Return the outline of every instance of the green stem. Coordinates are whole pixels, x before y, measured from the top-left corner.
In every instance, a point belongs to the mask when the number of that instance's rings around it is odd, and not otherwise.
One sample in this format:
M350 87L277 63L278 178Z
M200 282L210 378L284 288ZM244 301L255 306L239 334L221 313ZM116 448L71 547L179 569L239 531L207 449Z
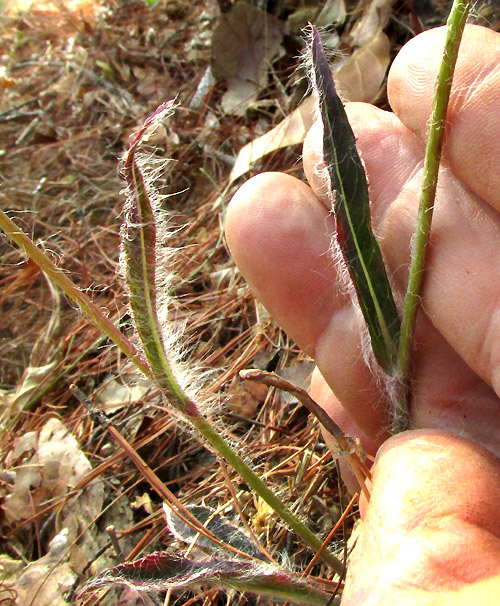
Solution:
M446 128L446 118L454 71L463 33L470 7L470 0L454 0L447 24L445 43L434 92L430 122L430 126L425 155L423 181L415 234L412 246L408 285L404 305L398 356L398 373L403 385L408 386L410 381L412 344L417 312L420 303L427 248L429 240L443 141ZM397 433L408 428L409 423L408 396L399 401L401 407L396 411L392 425L392 432Z
M299 520L269 488L248 466L243 460L226 442L219 432L202 415L188 418L190 421L209 443L232 467L243 479L278 515L313 551L317 551L322 546L322 542L304 523ZM341 575L344 570L344 564L326 549L321 555L324 560L337 574Z
M230 590L235 588L239 591L243 592L247 591L255 594L258 596L264 596L269 598L273 601L286 602L303 606L329 606L339 604L339 595L332 600L330 595L321 590L310 585L302 587L282 584L273 584L272 579L265 582L257 576L255 579L251 578L247 580L239 580L236 582L232 579L230 583L225 583L223 578L216 586Z
M89 319L104 332L144 375L156 382L149 368L141 359L132 344L89 298L56 266L4 212L0 209L0 227L47 275L66 295L76 302ZM322 544L321 540L297 518L251 469L240 456L236 454L224 440L220 433L202 416L194 413L198 408L186 406L185 417L202 435L211 447L225 459L235 470L296 533L313 550L318 550ZM326 549L321 556L337 573L341 574L344 568L343 563ZM183 397L188 401L187 396L182 392Z

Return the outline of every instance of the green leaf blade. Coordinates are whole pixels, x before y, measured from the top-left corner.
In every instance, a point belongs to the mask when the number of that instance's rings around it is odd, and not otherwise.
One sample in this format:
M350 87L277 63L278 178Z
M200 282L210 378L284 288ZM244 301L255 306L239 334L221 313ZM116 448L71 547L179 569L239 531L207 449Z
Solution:
M356 148L356 141L342 102L336 92L333 78L325 56L318 31L313 27L311 49L315 90L318 96L320 113L323 125L323 153L333 196L333 204L337 227L337 241L351 278L359 304L367 325L374 354L381 367L390 374L395 373L400 329L400 322L380 249L371 229L368 187L363 165Z
M311 580L303 580L297 574L270 564L264 565L259 562L253 562L212 558L197 561L163 552L156 552L133 562L118 565L103 571L84 585L79 597L87 592L96 590L109 584L121 584L137 591L156 592L171 590L183 591L208 586L249 592L306 606L327 606L330 602L330 596Z
M256 546L242 530L227 520L213 509L206 506L192 506L187 506L187 510L222 543L230 546L256 559L266 559ZM178 540L188 543L196 542L196 546L209 553L220 553L220 547L208 539L202 536L177 516L175 511L168 503L164 503L163 507L168 528Z
M154 113L148 117L132 141L124 162L123 171L128 188L128 196L126 210L126 219L123 225L121 234L122 248L122 261L134 323L140 338L143 349L153 375L174 408L189 416L198 414L196 407L183 391L175 377L163 337L158 312L158 297L156 281L157 265L157 240L158 224L157 215L143 171L137 161L137 151L140 145L164 118L171 115L173 107L173 102L166 102L158 107Z

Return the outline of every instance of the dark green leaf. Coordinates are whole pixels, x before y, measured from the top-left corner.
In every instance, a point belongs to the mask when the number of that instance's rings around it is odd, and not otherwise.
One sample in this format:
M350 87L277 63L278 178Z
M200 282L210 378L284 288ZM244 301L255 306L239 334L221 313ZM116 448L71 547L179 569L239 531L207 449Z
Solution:
M188 511L216 537L220 541L233 547L246 554L258 559L264 559L263 555L241 529L231 523L213 509L205 506L187 506ZM168 526L172 533L180 540L189 544L196 539L196 545L203 549L213 552L220 552L220 547L208 539L200 535L176 515L174 510L166 504L163 505Z
M332 191L337 228L337 240L355 289L361 310L367 324L375 357L386 372L392 374L395 368L400 329L400 323L380 249L371 229L368 188L364 169L356 148L356 141L342 102L336 92L334 82L323 49L318 31L313 27L311 50L312 57L314 84L319 100L319 106L323 127L323 152Z

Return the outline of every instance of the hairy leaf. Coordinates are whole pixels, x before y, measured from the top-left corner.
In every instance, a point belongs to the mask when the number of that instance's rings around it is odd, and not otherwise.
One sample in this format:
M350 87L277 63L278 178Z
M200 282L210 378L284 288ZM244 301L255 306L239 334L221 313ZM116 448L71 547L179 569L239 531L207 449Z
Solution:
M188 511L212 533L218 540L231 546L246 554L259 559L264 559L263 555L241 529L232 524L219 514L213 509L205 506L187 506ZM220 547L208 539L202 536L189 526L185 522L175 515L175 511L166 504L163 505L168 526L171 532L180 540L187 543L192 543L196 538L196 545L212 553L217 552L220 554Z
M196 561L162 552L156 552L134 562L119 565L104 571L84 585L81 594L98 589L108 584L122 584L138 591L155 592L170 590L185 590L199 587L201 585L250 592L309 606L327 606L330 596L311 581L301 579L298 575L270 564L266 565L247 561L215 559Z
M157 236L158 230L157 213L144 173L137 160L137 151L139 146L164 118L172 114L173 102L166 102L158 107L154 113L147 118L139 132L135 135L126 156L123 168L124 175L128 188L126 215L121 234L122 244L122 262L124 266L125 279L128 288L133 319L153 375L173 406L186 414L192 413L193 405L181 389L172 370L158 317L158 296L156 283L157 261Z
M379 246L372 232L367 181L362 163L356 148L356 141L342 102L336 92L334 82L322 46L318 31L314 27L311 47L314 83L319 100L319 106L323 127L323 153L333 195L333 202L337 228L337 241L345 261L356 292L360 307L366 321L375 357L385 371L392 374L395 368L400 329L399 319Z

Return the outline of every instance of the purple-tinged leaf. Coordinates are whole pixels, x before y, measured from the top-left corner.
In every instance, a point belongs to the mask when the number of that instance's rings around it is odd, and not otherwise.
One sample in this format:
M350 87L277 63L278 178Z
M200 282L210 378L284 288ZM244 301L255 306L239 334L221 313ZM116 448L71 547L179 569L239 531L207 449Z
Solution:
M311 47L313 85L319 100L319 106L323 127L323 154L331 189L337 230L336 237L352 281L369 333L374 354L382 368L391 375L395 372L400 329L400 323L379 245L372 232L367 181L362 163L356 148L356 141L342 102L336 92L334 81L325 56L318 31L313 27Z
M121 231L122 251L121 258L130 300L130 305L135 326L139 335L143 349L154 377L163 390L172 406L188 416L197 414L196 407L183 391L173 371L173 366L169 357L158 314L157 271L158 262L157 239L160 228L158 217L159 213L151 185L147 183L145 173L137 159L137 152L140 145L165 117L170 116L173 110L173 102L169 101L159 106L153 114L147 118L140 130L135 136L126 155L123 167L123 172L127 185L127 201L125 211L125 220Z
M200 585L249 592L308 606L327 606L330 596L310 579L303 579L294 573L273 565L247 561L215 559L196 561L162 552L157 552L133 562L119 565L104 571L84 585L79 597L87 592L97 590L109 584L120 584L136 590L150 593L171 590L185 590L198 588Z
M205 506L187 506L188 511L216 537L221 542L227 544L244 553L258 559L264 559L263 555L243 531L233 524L228 521L213 509ZM211 553L221 553L220 546L214 543L207 538L202 536L195 530L189 526L175 514L174 510L165 503L163 506L167 524L170 530L179 540L187 543L191 543L196 540L196 546Z

